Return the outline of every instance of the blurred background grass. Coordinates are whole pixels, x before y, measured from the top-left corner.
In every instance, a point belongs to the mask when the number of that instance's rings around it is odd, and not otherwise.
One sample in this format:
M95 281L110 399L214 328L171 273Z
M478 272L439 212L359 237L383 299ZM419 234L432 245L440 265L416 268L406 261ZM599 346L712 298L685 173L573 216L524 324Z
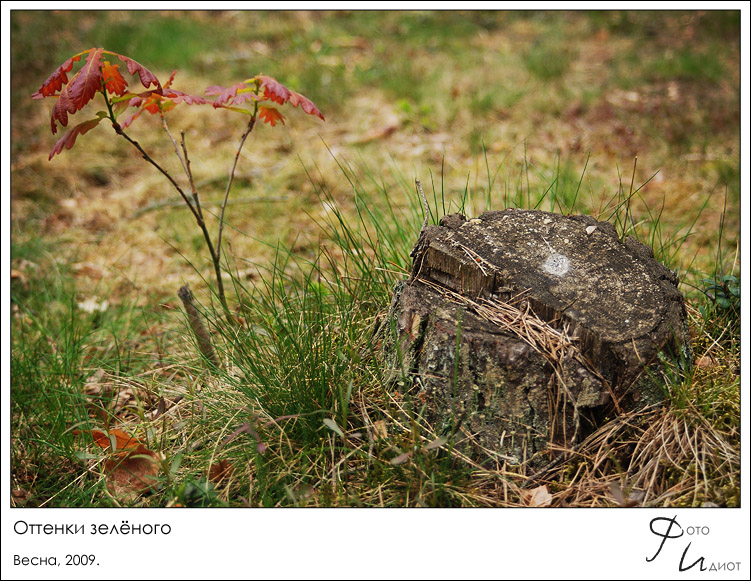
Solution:
M150 168L129 165L134 156L103 127L90 136L51 164L41 163L54 141L42 119L50 107L28 97L67 56L95 45L128 55L164 76L178 68L176 87L201 93L208 84L229 84L261 72L275 77L312 99L328 117L324 126L293 115L287 127L263 134L265 152L248 153L247 171L256 171L255 192L306 190L305 175L294 158L330 171L330 152L360 159L383 175L392 158L403 172L442 175L448 196L460 194L469 182L482 200L487 163L506 183L530 179L529 188L541 187L558 167L568 168L577 181L586 163L587 174L577 210L590 213L618 187L618 171L625 174L639 155L637 183L659 172L640 194L651 208L666 203L665 221L677 229L685 227L710 192L716 192L694 238L700 255L715 232L726 186L729 206L727 232L737 232L739 195L739 11L582 11L472 11L468 12L294 11L143 12L131 11L18 11L11 14L14 181L13 199L29 212L21 201L29 195L49 217L59 199L82 187L73 175L87 176L86 188L110 187L115 174L149 174ZM212 132L213 139L189 144L206 164L204 178L226 174L227 159L215 154L217 142L236 142L243 120L218 112L210 122L195 120L200 115L183 107L169 117L176 127L183 113L199 132ZM43 183L63 165L67 176ZM277 208L260 213L272 223ZM288 169L279 182L279 163ZM97 149L98 161L85 154ZM264 173L263 165L278 170Z

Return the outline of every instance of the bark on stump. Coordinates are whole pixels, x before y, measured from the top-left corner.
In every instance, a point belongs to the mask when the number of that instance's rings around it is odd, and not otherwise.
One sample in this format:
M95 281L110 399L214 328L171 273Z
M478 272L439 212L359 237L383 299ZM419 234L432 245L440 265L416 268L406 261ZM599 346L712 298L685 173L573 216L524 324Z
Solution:
M651 249L629 238L622 242L611 224L586 216L564 216L543 211L509 210L488 212L469 222L458 213L442 218L441 225L424 228L412 253L414 261L410 280L398 283L390 311L391 339L385 342L394 377L423 408L424 418L441 433L453 435L456 443L472 455L487 449L512 464L527 462L530 467L540 467L580 441L608 417L659 402L666 397L661 376L666 364L682 364L691 360L686 312L676 274L654 260Z

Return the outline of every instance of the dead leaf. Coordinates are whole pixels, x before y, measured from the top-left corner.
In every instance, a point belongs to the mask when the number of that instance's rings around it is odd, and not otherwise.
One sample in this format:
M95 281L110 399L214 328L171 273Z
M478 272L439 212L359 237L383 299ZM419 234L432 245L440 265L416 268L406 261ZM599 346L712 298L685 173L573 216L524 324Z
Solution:
M552 496L548 490L547 485L542 485L531 490L521 490L521 499L528 507L549 507L552 503Z
M391 465L400 465L407 461L412 455L412 451L411 451L399 455L394 458L391 459L390 462Z
M388 434L387 427L385 420L376 420L373 424L373 429L372 431L374 439L378 440L379 439L383 439L387 438Z
M612 481L609 485L609 489L612 496L618 503L622 507L631 507L638 506L643 500L645 495L644 492L633 488L629 493L628 498L624 498L623 490L620 484Z
M11 269L11 281L16 281L16 280L20 282L24 288L27 288L28 284L27 278L23 272L19 270L15 269Z
M23 488L16 488L11 491L11 507L22 507L26 505L30 496L30 492Z
M118 457L107 460L104 466L107 488L117 499L134 501L138 496L150 492L156 488L159 468L158 455L141 444L123 453L124 457Z
M119 429L113 429L108 432L96 430L74 430L73 435L89 433L96 444L103 449L109 450L111 456L104 464L105 477L108 490L118 499L126 501L133 501L141 495L151 491L156 487L159 468L158 455L147 448L142 442Z
M717 361L713 357L705 355L706 356L699 357L696 361L696 366L700 368L709 368L713 367L717 365Z
M219 462L211 465L209 470L208 479L217 484L226 479L229 479L234 469L233 465L228 460L224 459Z
M142 442L131 436L122 430L118 429L113 429L107 432L96 430L74 430L72 434L76 435L84 433L90 433L95 443L104 449L108 449L116 455L123 457L129 454L134 450L142 446Z

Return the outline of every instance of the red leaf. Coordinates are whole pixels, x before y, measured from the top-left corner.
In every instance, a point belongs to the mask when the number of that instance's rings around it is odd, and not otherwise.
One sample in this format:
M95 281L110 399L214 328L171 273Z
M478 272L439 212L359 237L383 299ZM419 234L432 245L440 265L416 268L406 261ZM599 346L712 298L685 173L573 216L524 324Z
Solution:
M154 95L158 95L160 94L153 90L149 90L138 94L129 94L125 97L131 96L130 97L127 102L127 107L140 107L150 98Z
M311 100L300 94L293 91L291 91L290 103L294 106L299 106L305 113L318 116L321 120L325 120L324 116Z
M86 133L98 125L102 118L96 118L77 125L65 133L56 143L49 156L49 161L57 154L61 153L63 149L72 149L77 137Z
M200 104L209 104L209 101L201 97L190 95L174 89L164 88L163 91L163 97L166 99L171 99L175 104L184 103L189 105Z
M268 107L260 106L258 110L259 117L272 126L275 126L277 122L282 122L280 123L285 124L284 117L277 109Z
M76 74L61 92L58 100L53 109L51 124L53 134L57 132L56 120L66 127L68 123L68 113L73 114L84 107L96 94L101 87L101 60L103 49L98 49L91 49L84 65Z
M31 97L35 99L40 99L49 96L55 95L61 88L63 84L67 84L68 80L66 73L72 69L74 62L80 61L81 57L94 49L89 49L70 58L53 73Z
M228 87L212 86L206 89L206 95L219 95L214 102L214 108L235 106L249 100L255 101L262 100L270 100L278 104L282 105L288 102L294 106L299 107L305 112L325 120L323 115L313 102L303 95L289 89L274 78L263 75L259 75L251 79ZM278 121L284 122L281 114L267 113L261 117L273 126ZM259 83L263 90L263 96L259 97L255 92L248 88L254 83Z
M120 126L124 129L130 126L141 114L144 110L144 108L139 108L139 109L121 121L119 121Z
M168 80L163 86L163 88L166 88L170 87L176 75L177 71L178 70L173 70L173 71Z
M215 86L210 86L205 91L207 95L218 95L213 105L215 108L226 107L239 104L249 100L256 101L260 98L252 91L243 92L238 94L238 91L248 88L246 82L241 82L229 87Z
M129 73L132 75L138 74L142 84L145 88L149 88L150 85L155 85L157 88L157 92L161 93L162 87L156 76L148 69L136 61L125 56L107 51L108 54L112 54L122 61L126 63Z
M119 65L113 65L108 62L110 61L104 61L104 65L102 68L102 76L107 92L121 96L125 94L127 90L127 83L120 73L119 70Z
M279 104L283 104L289 101L292 94L290 90L274 78L266 76L260 75L255 77L261 84L264 90L264 98L269 99Z
M255 78L261 82L261 85L264 89L264 97L271 100L279 104L290 103L296 107L300 107L306 113L317 116L323 120L325 120L323 115L313 102L304 96L296 92L289 89L274 78L260 75Z
M139 94L130 99L127 104L128 107L137 107L138 109L119 123L122 128L126 128L129 126L146 110L152 113L157 113L159 109L157 104L160 96L155 90L150 90Z
M145 92L133 98L128 102L128 106L133 107L140 107L137 111L133 113L120 122L121 128L126 128L130 125L140 116L144 110L152 114L163 113L173 109L178 103L184 103L189 105L198 104L209 104L211 102L203 98L187 94L180 91L168 88L162 88L162 95L154 91ZM174 77L174 72L173 74L168 82L171 82Z

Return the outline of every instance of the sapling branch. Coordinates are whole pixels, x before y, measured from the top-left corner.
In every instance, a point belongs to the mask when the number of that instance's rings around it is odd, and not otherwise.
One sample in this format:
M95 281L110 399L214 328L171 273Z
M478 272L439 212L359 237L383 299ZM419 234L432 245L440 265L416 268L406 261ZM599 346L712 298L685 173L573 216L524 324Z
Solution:
M185 169L189 182L195 206L199 215L203 218L199 197L190 166L190 162L187 150L184 131L181 131L181 147L183 151L185 163Z
M199 226L202 221L189 199L179 185L169 173L168 171L163 168L154 160L148 154L137 141L129 137L113 117L112 122L112 126L116 133L124 138L136 148L144 159L158 170L162 174L163 174L189 206L197 221L199 221Z
M211 237L207 229L203 220L203 215L198 194L190 167L190 161L185 140L184 132L181 132L181 145L183 150L186 170L191 188L197 214L200 218L199 226L201 226L207 246L209 249L214 269L217 282L217 295L222 306L226 318L229 323L233 322L232 314L227 303L224 288L221 269L221 248L219 239L215 248L212 242Z
M181 154L176 141L172 135L170 131L167 123L166 118L163 113L160 113L162 124L163 129L168 136L173 145L176 155L180 161L182 166L185 173L192 185L192 182L190 173L189 168L186 164L186 161ZM184 136L183 132L181 132L183 148L183 152L185 150L184 145Z
M141 154L144 159L150 163L161 173L165 176L182 197L193 215L205 239L213 264L217 281L217 294L228 321L232 321L231 312L226 301L221 273L220 255L214 246L202 213L198 195L190 169L190 164L184 137L184 132L181 133L181 140L184 158L180 153L176 142L168 128L165 117L161 115L163 128L172 142L177 156L180 160L191 186L194 203L193 204L183 190L170 174L147 153L138 142L129 137L117 122L109 99L105 93L105 99L107 103L113 127L115 131L133 145Z
M224 222L224 215L228 200L230 191L233 183L236 169L242 149L247 138L253 130L257 119L258 104L256 102L254 106L254 111L248 123L244 132L241 137L240 143L236 152L232 167L230 171L228 181L220 212L217 244L218 251L221 256L221 245Z
M202 232L211 257L217 279L217 294L228 322L234 321L225 296L221 264L225 212L241 152L259 117L272 127L279 122L284 123L284 116L271 103L283 105L287 103L323 120L324 116L314 103L304 96L287 88L272 77L259 75L228 87L210 86L204 93L217 97L212 101L171 88L176 70L165 84L145 67L131 58L100 48L93 48L77 54L66 61L30 96L35 99L50 97L59 99L52 110L51 123L52 134L57 133L58 125L67 126L71 115L83 109L96 97L102 94L108 112L98 112L96 117L70 128L58 141L50 154L50 158L73 146L77 138L97 126L102 119L109 119L115 132L131 144L143 158L168 180L187 205ZM191 105L212 105L214 109L220 108L240 112L251 117L242 135L230 172L219 215L218 233L215 246L207 228L191 168L183 131L179 147L167 124L165 114L180 103ZM124 131L144 112L160 115L163 129L171 141L191 188L192 200L167 170L152 158L139 143ZM128 73L138 78L147 91L138 93L128 88L128 83L115 65L101 58L103 54L112 55L127 64ZM69 79L67 75L83 55L88 55L86 64ZM120 124L117 120L119 113L131 107L137 110ZM252 102L252 108L242 108L247 102Z

